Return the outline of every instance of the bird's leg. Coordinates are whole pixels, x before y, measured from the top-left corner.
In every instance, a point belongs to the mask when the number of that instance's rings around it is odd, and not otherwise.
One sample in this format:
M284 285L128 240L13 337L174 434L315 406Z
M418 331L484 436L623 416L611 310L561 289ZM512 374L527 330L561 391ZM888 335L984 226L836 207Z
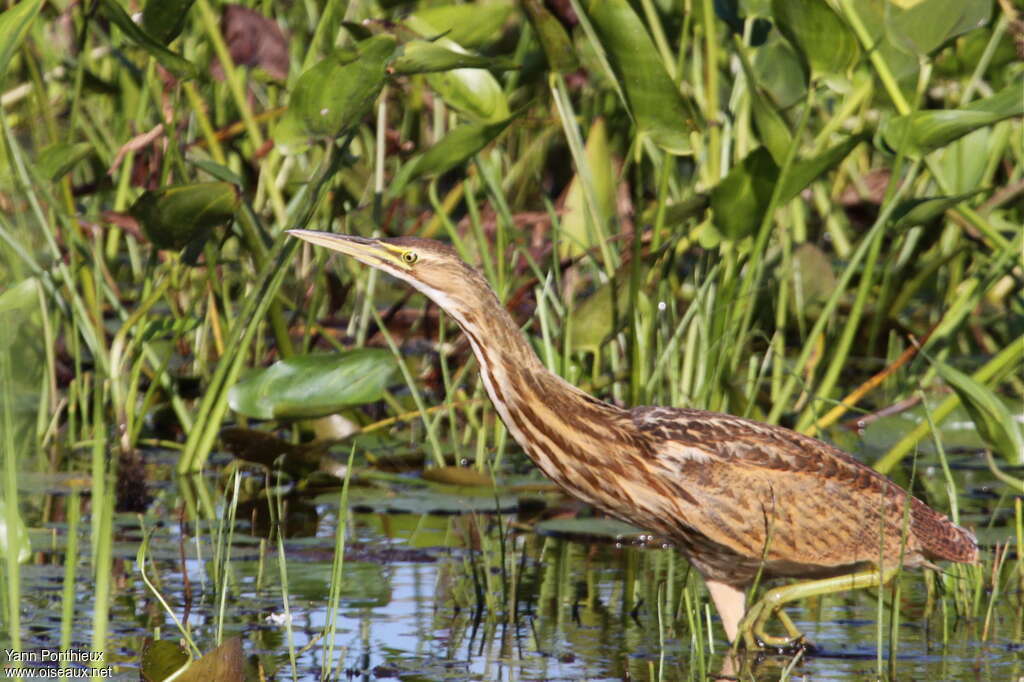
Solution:
M762 645L784 648L791 646L801 639L802 635L789 618L781 609L783 605L792 601L848 590L875 587L887 583L895 574L898 569L894 567L883 570L871 569L866 571L819 580L803 582L776 588L768 591L760 601L751 608L740 627L744 640L748 647ZM785 637L774 636L767 633L765 627L770 618L776 614L789 635Z
M728 584L714 580L705 579L705 584L718 612L729 642L733 643L736 639L740 622L743 618L745 606L745 595L744 590Z

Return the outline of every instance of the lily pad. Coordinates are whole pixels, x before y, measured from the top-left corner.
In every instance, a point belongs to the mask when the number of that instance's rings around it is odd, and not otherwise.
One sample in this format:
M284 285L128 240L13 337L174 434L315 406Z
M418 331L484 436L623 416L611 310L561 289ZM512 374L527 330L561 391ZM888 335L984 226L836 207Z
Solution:
M645 544L651 541L651 534L631 524L609 518L571 518L567 519L553 519L541 522L535 525L534 529L536 534L583 542L604 542L622 544Z
M229 402L231 409L241 414L258 419L289 419L322 417L352 406L373 402L382 398L388 383L397 368L396 360L390 352L382 349L358 349L337 354L320 354L296 355L275 363L267 368L254 371L229 390Z

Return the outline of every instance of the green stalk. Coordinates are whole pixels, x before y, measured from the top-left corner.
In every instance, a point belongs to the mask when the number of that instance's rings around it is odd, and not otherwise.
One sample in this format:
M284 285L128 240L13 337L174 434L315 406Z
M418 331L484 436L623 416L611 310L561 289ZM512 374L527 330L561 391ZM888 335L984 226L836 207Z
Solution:
M914 449L918 442L928 434L932 423L941 423L960 403L957 393L952 393L937 407L931 411L930 420L923 421L905 436L872 466L881 473L886 474ZM999 381L1008 373L1016 370L1024 353L1024 334L1009 344L982 367L971 375L972 379L982 384Z

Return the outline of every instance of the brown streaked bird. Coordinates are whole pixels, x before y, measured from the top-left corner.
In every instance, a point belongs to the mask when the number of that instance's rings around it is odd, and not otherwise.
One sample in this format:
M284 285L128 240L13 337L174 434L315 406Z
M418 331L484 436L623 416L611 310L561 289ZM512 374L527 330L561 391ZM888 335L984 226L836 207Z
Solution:
M441 242L417 238L372 239L305 230L290 230L293 236L347 255L411 284L455 319L472 346L487 393L511 434L542 472L571 495L611 515L673 541L703 577L731 643L741 635L747 647L792 645L803 637L780 606L794 599L886 583L902 567L934 567L933 560L975 563L979 553L975 537L880 474L831 445L778 426L703 410L661 407L620 408L594 398L547 370L482 275ZM745 591L761 572L764 577L793 578L808 581L772 589L746 612ZM788 634L783 637L769 635L764 627L775 614Z

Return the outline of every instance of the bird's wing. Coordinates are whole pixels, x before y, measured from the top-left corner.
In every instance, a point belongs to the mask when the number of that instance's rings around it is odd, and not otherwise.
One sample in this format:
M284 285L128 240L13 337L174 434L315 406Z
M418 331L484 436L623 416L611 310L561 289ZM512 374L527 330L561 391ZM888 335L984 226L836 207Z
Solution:
M662 408L638 408L631 413L635 424L648 437L651 449L650 473L663 481L680 502L677 509L684 521L714 541L744 555L763 554L780 565L831 567L887 560L900 554L902 542L908 564L922 563L926 558L955 558L970 554L972 545L961 536L966 533L883 476L833 446L786 429L736 417L703 411Z

